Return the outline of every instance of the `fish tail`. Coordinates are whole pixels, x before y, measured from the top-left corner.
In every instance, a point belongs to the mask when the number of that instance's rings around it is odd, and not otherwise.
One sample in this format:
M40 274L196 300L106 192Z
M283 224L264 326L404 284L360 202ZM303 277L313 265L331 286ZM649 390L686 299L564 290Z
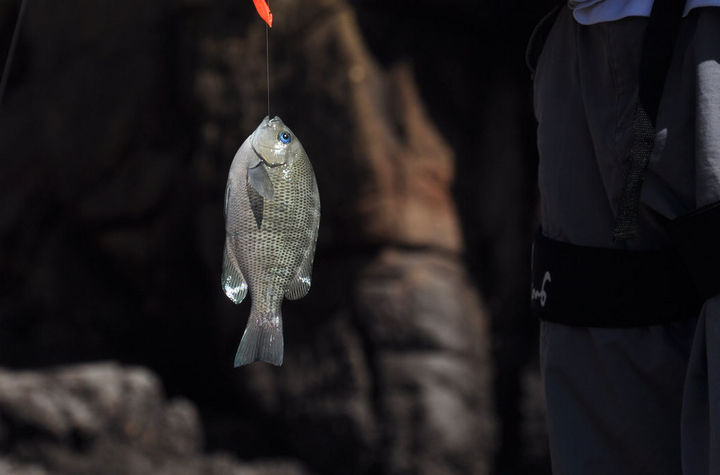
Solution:
M252 312L236 353L234 364L235 368L241 366L257 361L264 361L277 366L282 365L283 360L284 344L283 340L282 319L280 313L267 315L260 315Z

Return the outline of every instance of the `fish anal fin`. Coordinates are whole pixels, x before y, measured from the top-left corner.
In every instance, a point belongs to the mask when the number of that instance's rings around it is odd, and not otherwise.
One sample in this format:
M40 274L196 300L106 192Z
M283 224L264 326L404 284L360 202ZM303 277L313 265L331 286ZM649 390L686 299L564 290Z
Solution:
M248 287L247 283L244 278L232 250L230 238L226 236L225 245L223 255L223 267L221 279L221 285L226 296L236 304L241 303L247 295Z
M305 296L309 292L311 285L311 280L310 276L298 276L291 282L289 286L284 295L286 299L291 300L296 300L301 298Z

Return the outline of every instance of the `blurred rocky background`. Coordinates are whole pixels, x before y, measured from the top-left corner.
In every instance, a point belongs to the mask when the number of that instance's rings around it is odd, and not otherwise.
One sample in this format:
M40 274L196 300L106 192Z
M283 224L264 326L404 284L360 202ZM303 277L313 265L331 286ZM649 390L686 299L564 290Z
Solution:
M524 65L524 48L533 26L553 2L479 1L271 0L276 22L270 33L271 114L282 117L301 140L315 167L323 208L312 290L305 299L284 304L286 359L281 369L260 363L234 370L231 363L249 311L249 302L235 307L220 291L224 185L234 151L267 113L265 74L265 29L249 0L30 0L5 100L0 109L0 474L549 474L537 362L537 327L528 313L529 247L536 221L534 126L530 76ZM20 1L0 0L0 60L6 57Z

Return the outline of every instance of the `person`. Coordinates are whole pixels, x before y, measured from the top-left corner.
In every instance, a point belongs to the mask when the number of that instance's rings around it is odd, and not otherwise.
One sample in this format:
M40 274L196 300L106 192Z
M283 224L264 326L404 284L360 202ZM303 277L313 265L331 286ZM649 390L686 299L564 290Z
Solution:
M553 474L673 475L720 474L720 266L716 266L720 241L720 8L720 0L690 0L679 9L675 37L669 42L666 67L647 67L647 58L663 54L658 47L669 38L665 29L648 40L655 11L652 0L575 0L564 5L537 28L529 50L535 50L533 84L539 158L538 178L542 228L533 250L533 303L540 316L540 361L546 407ZM631 236L618 236L617 227L631 181L638 192ZM655 113L642 106L643 84L662 84ZM628 171L645 146L649 161L633 178ZM651 133L642 132L651 123Z

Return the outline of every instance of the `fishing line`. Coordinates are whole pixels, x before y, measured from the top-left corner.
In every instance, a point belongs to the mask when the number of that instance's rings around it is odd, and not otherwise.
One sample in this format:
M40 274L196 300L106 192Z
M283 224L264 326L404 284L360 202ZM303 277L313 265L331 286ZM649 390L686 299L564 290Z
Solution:
M267 115L270 119L270 78L269 55L269 27L266 22L265 27L266 51L266 69L267 91ZM267 0L268 8L271 1Z
M267 24L265 26L266 52L266 68L267 90L267 114L270 118L270 78L269 55L269 28Z
M25 13L28 0L22 0L21 3L12 38L8 54L3 71L2 77L0 80L0 106L2 103L5 91L9 78L10 68L12 64L19 37L21 23Z

